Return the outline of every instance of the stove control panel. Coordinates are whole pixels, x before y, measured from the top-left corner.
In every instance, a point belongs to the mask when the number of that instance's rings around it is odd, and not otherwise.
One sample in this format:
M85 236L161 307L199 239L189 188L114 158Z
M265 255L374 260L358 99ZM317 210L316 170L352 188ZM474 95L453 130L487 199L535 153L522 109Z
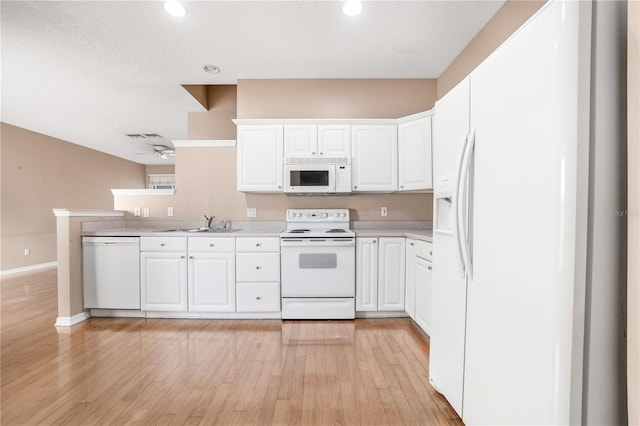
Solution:
M349 222L350 218L349 213L349 209L287 209L286 214L286 222L316 222L318 223L323 222Z

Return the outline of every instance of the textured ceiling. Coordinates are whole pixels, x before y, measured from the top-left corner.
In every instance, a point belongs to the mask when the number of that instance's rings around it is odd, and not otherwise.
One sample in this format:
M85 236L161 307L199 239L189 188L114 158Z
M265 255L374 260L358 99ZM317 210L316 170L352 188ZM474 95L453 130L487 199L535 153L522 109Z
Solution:
M165 14L161 1L8 1L1 1L2 121L144 164L165 164L144 143L134 142L124 134L155 133L165 136L159 143L170 144L171 140L187 138L187 112L203 109L183 88L181 84L235 84L238 79L298 78L437 78L499 8L504 1L365 1L362 15L348 18L341 13L342 1L200 1L184 2L189 13L182 19ZM201 67L209 62L223 69L217 76L204 73Z

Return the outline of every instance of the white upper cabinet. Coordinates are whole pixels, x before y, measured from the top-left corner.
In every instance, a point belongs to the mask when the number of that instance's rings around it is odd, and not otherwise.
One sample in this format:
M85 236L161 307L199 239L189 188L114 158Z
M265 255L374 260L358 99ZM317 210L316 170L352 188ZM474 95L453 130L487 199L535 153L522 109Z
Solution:
M284 158L305 158L317 156L318 150L318 130L317 125L311 124L302 124L298 125L284 125Z
M397 125L377 124L369 125L351 125L352 168L352 192L390 192L397 191L398 187Z
M420 190L427 190L433 188L432 181L432 135L431 131L432 123L432 117L423 117L401 123L398 126L399 191Z
M328 125L318 125L318 156L325 158L351 158L351 126L349 125L334 124L334 125L326 124Z
M293 124L289 125L284 125L284 158L349 158L351 153L350 138L350 125L334 124Z
M237 149L237 191L256 192L283 192L283 153L283 125L239 125L237 129L238 144Z

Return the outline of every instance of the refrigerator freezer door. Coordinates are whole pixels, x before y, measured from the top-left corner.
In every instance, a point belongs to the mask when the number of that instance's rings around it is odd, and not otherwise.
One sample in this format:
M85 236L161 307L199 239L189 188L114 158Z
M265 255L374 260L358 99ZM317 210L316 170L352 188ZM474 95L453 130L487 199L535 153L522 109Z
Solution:
M441 99L437 102L434 120L433 159L435 180L434 203L435 208L434 215L435 221L433 240L434 251L433 264L432 311L430 360L430 380L434 388L444 395L458 414L462 416L462 411L466 302L466 280L463 276L456 228L455 194L458 184L457 179L464 143L468 135L469 117L469 80L465 79Z
M533 19L496 51L471 74L471 126L476 132L474 175L473 236L474 276L468 286L463 419L466 424L570 424L570 412L574 278L578 148L583 141L578 138L581 120L579 104L582 96L588 101L588 90L581 87L581 72L590 70L581 62L581 16L581 8L589 4L568 1L547 3Z

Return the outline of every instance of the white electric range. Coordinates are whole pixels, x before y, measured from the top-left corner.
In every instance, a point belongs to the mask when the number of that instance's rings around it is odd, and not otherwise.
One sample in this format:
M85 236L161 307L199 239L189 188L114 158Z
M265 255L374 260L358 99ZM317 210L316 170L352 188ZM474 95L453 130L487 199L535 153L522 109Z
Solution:
M286 214L287 229L281 235L282 319L355 319L355 233L349 229L349 209L287 209Z

